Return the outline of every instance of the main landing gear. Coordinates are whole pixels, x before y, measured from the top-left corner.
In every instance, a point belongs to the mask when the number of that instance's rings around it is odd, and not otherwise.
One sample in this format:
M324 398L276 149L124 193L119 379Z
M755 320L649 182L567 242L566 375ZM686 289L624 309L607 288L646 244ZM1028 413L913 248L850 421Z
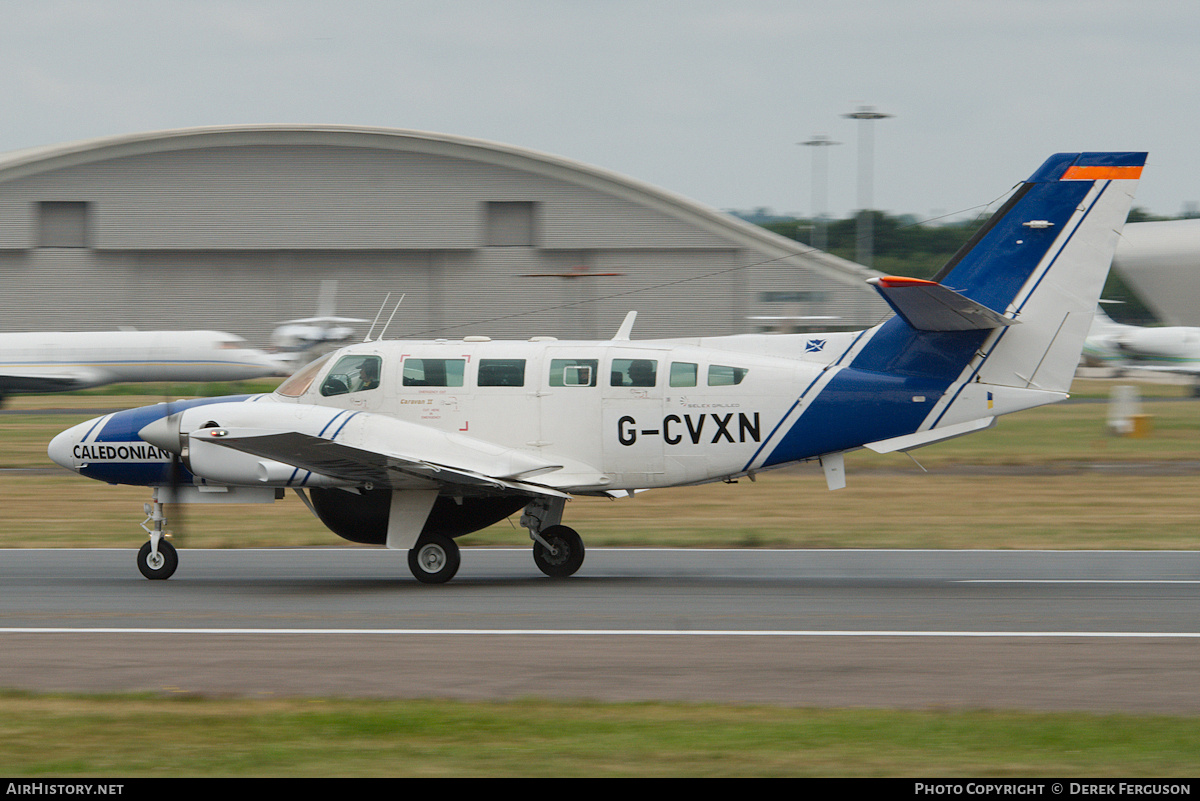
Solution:
M452 538L439 534L423 535L417 545L408 551L408 561L411 572L418 581L429 584L440 584L449 581L458 571L461 560L459 546Z
M533 556L535 564L545 574L553 578L569 577L579 570L584 560L585 552L582 539L576 531L560 523L565 502L562 498L538 498L526 507L520 523L527 528L533 541Z
M539 499L526 506L520 523L527 528L533 541L533 559L538 568L546 575L555 578L566 578L579 570L584 560L585 551L582 539L576 531L560 524L565 499ZM418 581L428 584L441 584L450 581L458 571L461 561L460 550L454 539L446 535L426 533L422 535L416 546L408 551L408 563L411 572Z
M170 578L178 567L178 555L173 545L164 538L164 530L166 519L159 497L159 492L157 488L153 492L152 501L144 506L147 517L141 527L150 535L150 539L139 550L137 560L138 569L148 580L164 580ZM148 528L147 523L153 524Z
M572 575L580 569L584 559L584 547L582 539L576 531L569 527L561 525L555 525L542 530L539 535L534 535L533 556L535 564L543 573L553 578L564 578Z

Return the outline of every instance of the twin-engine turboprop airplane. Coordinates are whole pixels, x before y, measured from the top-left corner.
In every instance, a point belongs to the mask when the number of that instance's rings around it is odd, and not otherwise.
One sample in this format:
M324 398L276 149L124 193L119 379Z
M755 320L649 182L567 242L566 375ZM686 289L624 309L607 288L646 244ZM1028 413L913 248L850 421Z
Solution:
M897 315L863 332L814 335L757 335L631 342L632 313L611 341L492 341L481 336L454 341L369 341L340 349L299 371L272 394L199 400L123 411L77 425L54 438L48 452L54 461L93 479L152 487L147 541L137 559L147 578L167 579L177 566L177 552L163 536L163 502L272 501L293 488L327 527L348 540L408 550L411 571L422 583L446 582L461 564L455 539L523 509L537 567L550 576L573 575L585 557L581 537L560 522L571 495L612 495L733 478L804 460L820 460L831 490L844 486L843 453L863 447L879 452L905 451L989 427L997 416L1062 400L1069 388L1145 158L1145 153L1055 154L1032 175L932 281L893 277L870 279Z

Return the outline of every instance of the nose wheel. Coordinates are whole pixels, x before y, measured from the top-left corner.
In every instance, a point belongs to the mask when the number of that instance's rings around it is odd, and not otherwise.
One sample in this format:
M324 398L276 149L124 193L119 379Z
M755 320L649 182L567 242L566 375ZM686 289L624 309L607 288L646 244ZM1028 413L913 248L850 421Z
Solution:
M167 540L160 540L155 548L152 542L146 542L139 550L137 560L138 568L145 578L153 580L164 580L169 578L175 571L178 565L178 557L176 549Z
M150 539L139 550L137 558L138 569L145 578L153 580L165 580L172 576L178 565L178 556L175 547L163 537L166 520L157 487L152 495L152 501L143 507L148 517L142 524L142 528L150 535Z

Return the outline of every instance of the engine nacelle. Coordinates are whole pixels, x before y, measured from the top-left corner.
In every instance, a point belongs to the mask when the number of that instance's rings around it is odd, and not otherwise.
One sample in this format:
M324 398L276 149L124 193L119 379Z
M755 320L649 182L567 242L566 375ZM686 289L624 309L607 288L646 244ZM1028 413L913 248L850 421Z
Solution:
M321 521L338 536L353 542L376 545L386 544L391 490L380 488L355 492L338 489L313 488L309 496ZM425 523L422 534L437 533L454 538L485 528L509 516L527 505L531 499L525 496L499 496L454 498L438 496Z
M300 469L294 466L224 447L208 440L220 437L223 429L210 428L197 431L189 435L186 462L188 469L197 477L213 483L238 486L299 487L325 487L352 486L354 483Z

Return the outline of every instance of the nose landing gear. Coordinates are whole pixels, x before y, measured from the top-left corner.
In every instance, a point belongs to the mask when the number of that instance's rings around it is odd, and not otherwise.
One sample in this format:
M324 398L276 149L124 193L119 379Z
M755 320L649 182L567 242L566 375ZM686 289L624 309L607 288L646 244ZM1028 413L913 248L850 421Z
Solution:
M178 565L178 555L173 545L164 538L165 518L157 487L152 495L152 501L143 507L148 518L140 525L150 535L150 539L138 550L137 563L139 570L145 578L153 580L165 580L172 576ZM147 523L153 524L148 528Z

